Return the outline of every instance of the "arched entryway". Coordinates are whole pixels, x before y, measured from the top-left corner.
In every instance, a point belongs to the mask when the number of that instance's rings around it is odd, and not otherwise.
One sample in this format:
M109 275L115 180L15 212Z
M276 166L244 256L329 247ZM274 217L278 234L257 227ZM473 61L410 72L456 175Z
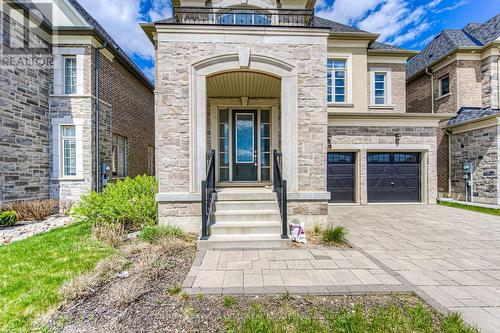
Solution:
M287 178L290 191L297 191L297 80L294 66L270 57L251 54L250 49L240 49L237 53L214 57L196 63L192 66L190 90L190 121L191 127L190 156L191 188L192 192L198 192L200 183L206 172L206 155L209 149L217 149L219 165L225 164L226 170L218 169L218 181L248 181L263 182L271 180L269 159L273 148L283 152L283 175ZM221 133L221 126L228 129L225 133ZM245 139L238 142L238 136Z

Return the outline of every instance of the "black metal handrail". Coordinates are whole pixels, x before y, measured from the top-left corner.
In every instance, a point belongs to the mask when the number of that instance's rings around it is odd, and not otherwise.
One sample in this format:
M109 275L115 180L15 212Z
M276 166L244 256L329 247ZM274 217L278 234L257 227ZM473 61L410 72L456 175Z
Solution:
M258 8L251 8L245 7L241 8L233 7L173 7L173 18L176 24L240 25L241 26L268 26L309 27L313 25L314 14L314 10L288 9Z
M213 220L213 216L215 212L216 188L215 159L215 150L211 150L208 156L207 170L206 179L201 181L201 201L202 209L201 213L202 215L202 228L200 240L204 240L208 239L208 227L212 224Z
M278 203L280 211L282 223L282 227L281 236L282 239L288 239L287 204L287 183L285 179L283 179L282 174L281 168L282 164L282 154L277 152L277 150L273 150L273 190L277 195Z

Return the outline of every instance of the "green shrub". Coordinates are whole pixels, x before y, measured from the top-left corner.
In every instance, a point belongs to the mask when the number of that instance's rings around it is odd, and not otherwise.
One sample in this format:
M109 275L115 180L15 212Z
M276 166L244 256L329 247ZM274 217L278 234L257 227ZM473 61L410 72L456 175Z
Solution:
M235 304L236 300L233 296L227 295L228 296L224 296L223 301L224 306L229 308L233 306Z
M4 212L0 212L0 225L5 226L13 226L17 221L17 216L15 211L2 211Z
M347 232L344 226L338 226L334 228L330 227L324 230L323 233L323 241L329 243L333 242L334 243L346 243L346 236Z
M158 187L156 178L151 176L138 176L134 178L128 178L108 185L102 193L91 192L90 194L82 195L81 200L73 209L73 214L77 219L89 222L95 225L106 225L121 224L126 231L140 230L143 226L156 224L157 218L157 205L155 199Z
M183 230L176 226L168 225L162 226L148 226L144 227L139 237L145 241L151 243L158 243L160 240L165 239L178 238L182 238L186 235Z

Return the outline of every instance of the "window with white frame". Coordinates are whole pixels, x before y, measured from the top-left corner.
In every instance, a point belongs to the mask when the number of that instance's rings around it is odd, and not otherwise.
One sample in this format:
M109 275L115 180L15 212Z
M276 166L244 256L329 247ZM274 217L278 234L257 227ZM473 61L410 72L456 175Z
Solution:
M149 175L154 175L155 173L155 147L153 146L148 146L148 171Z
M61 145L62 153L61 151L62 161L62 174L64 177L69 176L76 176L76 131L75 126L69 125L61 126L60 136L61 138Z
M447 75L439 79L439 96L443 96L449 94L450 92L450 86L449 75Z
M76 94L77 88L77 65L76 56L63 56L64 66L64 94Z
M327 68L327 101L330 103L347 103L347 59L328 59Z
M386 92L387 88L387 73L383 72L375 72L374 75L374 101L376 105L383 105L387 104Z
M127 176L127 156L128 142L127 138L119 135L113 134L112 137L112 175L118 177L122 178Z

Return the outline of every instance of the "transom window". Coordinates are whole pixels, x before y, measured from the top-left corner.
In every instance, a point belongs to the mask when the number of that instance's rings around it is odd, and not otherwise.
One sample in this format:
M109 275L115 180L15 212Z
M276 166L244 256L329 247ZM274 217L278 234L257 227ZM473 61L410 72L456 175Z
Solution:
M118 177L122 178L127 176L127 157L128 141L126 137L121 136L113 134L112 137L112 175Z
M447 75L439 79L439 92L440 92L439 96L443 96L448 94L450 93L449 80L449 76Z
M382 105L386 104L386 73L382 72L377 72L375 73L374 74L374 84L375 104L378 105Z
M76 133L75 126L61 126L62 156L62 162L63 176L76 176Z
M347 61L344 59L329 59L327 67L327 101L337 103L346 103L346 78L347 70L346 65Z
M74 56L65 56L64 59L64 90L65 94L76 94L76 80L77 73L76 62L76 57Z

